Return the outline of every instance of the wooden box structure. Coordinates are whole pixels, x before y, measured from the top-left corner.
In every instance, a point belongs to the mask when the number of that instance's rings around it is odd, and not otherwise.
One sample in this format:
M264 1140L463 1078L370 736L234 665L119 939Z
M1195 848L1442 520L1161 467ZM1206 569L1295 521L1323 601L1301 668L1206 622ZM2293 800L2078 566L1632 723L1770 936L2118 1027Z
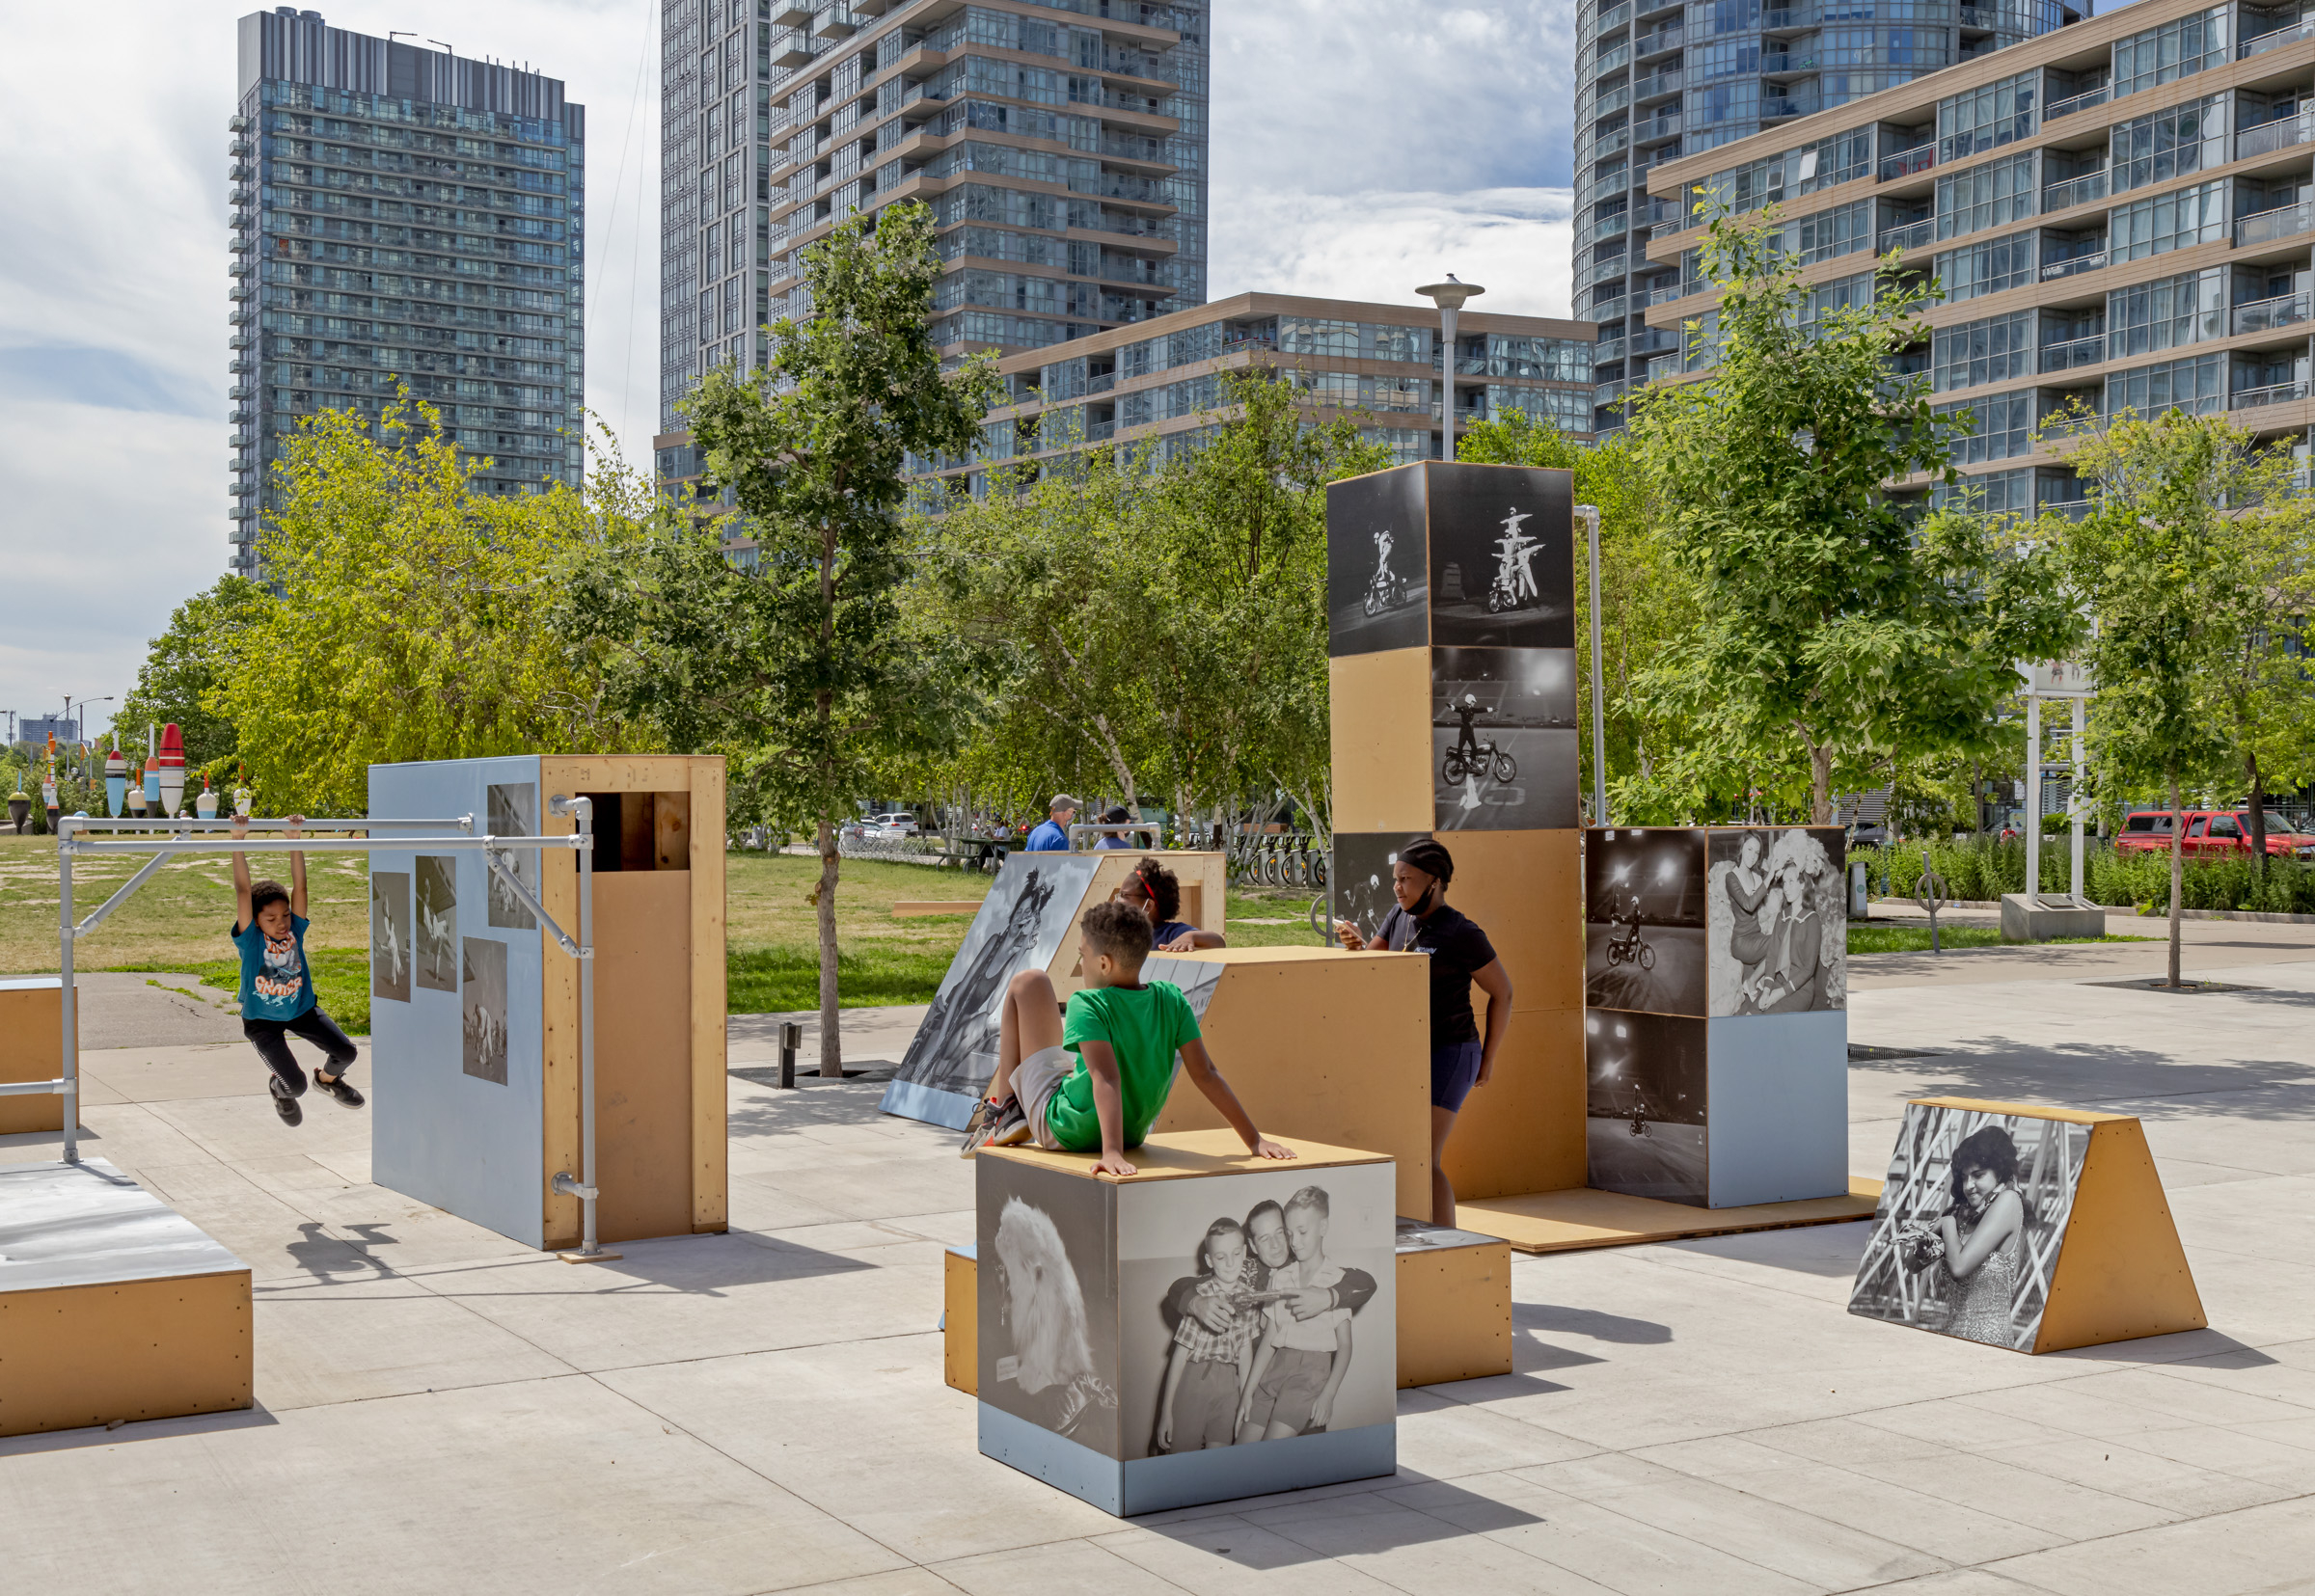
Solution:
M1330 886L1334 914L1372 933L1391 906L1391 862L1413 837L1436 834L1457 860L1451 902L1486 930L1512 981L1515 1020L1492 1080L1473 1093L1448 1150L1448 1174L1459 1198L1481 1199L1585 1184L1581 878L1571 473L1562 471L1425 462L1333 484L1328 489L1331 721L1335 842Z
M1076 928L1086 908L1109 900L1143 857L1158 857L1181 882L1180 917L1191 925L1219 927L1226 911L1226 856L1215 852L1104 850L1081 852L1021 852L1006 856L882 1101L882 1111L961 1130L995 1071L999 1012L1006 984L1021 970L1044 969L1063 1001L1082 985Z
M0 1437L246 1408L253 1406L251 1270L232 1253L101 1160L0 1167Z
M2141 1126L2133 1116L1957 1098L1925 1098L1909 1103L1852 1294L1849 1312L2031 1354L2205 1328L2206 1318ZM1979 1229L1997 1226L1977 1247Z
M62 978L56 975L0 979L0 1083L57 1080L63 1076L62 1035ZM0 1135L63 1130L63 1098L61 1095L0 1095Z
M1590 1184L1602 1190L1718 1208L1839 1196L1847 1191L1844 835L1838 827L1626 827L1588 831L1586 972L1587 1143Z
M472 816L477 835L570 835L576 821L550 812L558 796L591 798L598 1231L603 1242L722 1231L727 1223L723 761L690 756L515 756L371 767L368 814L384 820ZM580 1239L580 1200L552 1190L553 1177L582 1167L579 968L475 852L428 854L422 846L371 852L373 1169L376 1181L540 1249L571 1246ZM582 915L575 855L518 855L516 869L563 931L577 936Z
M1299 1143L1296 1162L1252 1159L1227 1131L1154 1136L1134 1156L1137 1174L1123 1179L1093 1174L1093 1157L1017 1148L986 1150L976 1158L978 1293L976 1348L981 1451L1115 1514L1126 1515L1391 1474L1396 1469L1396 1273L1390 1160L1373 1153ZM1196 1353L1181 1305L1199 1293L1230 1299L1247 1334L1236 1352L1210 1344ZM1289 1307L1272 1295L1301 1285L1329 1287L1344 1306L1288 1327ZM1238 1429L1239 1355L1258 1361L1250 1429ZM1312 1401L1321 1379L1336 1382L1329 1406ZM1170 1409L1164 1398L1170 1367L1183 1367Z

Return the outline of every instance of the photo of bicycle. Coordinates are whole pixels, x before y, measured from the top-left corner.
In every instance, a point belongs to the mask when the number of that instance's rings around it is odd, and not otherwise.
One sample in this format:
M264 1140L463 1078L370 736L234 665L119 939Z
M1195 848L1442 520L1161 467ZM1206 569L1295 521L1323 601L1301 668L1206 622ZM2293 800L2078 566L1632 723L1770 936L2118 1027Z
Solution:
M1705 831L1695 828L1604 828L1588 832L1586 1000L1590 1008L1696 1015L1706 1014L1708 997L1705 917Z
M1570 648L1575 644L1572 492L1566 473L1499 467L1430 475L1428 551L1431 612L1430 641L1436 646Z
M1426 510L1422 472L1380 473L1330 484L1327 489L1327 598L1330 657L1337 657L1422 646L1429 641Z
M1576 825L1575 666L1573 650L1475 648L1432 649L1434 825L1440 829L1529 829Z
M1706 1020L1700 1018L1593 1011L1585 1014L1588 1178L1594 1188L1698 1204L1707 1201Z

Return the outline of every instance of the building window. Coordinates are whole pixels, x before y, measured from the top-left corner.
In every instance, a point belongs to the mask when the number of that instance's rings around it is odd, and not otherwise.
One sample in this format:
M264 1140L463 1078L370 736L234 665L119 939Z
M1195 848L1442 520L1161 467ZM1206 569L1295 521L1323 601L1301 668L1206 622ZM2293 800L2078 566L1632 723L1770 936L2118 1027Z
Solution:
M2031 376L2034 370L2036 311L2025 311L1934 331L1932 342L1932 392L1942 392Z
M2226 406L2226 363L2224 355L2214 354L2177 359L2109 375L2105 384L2104 414L2111 418L2130 410L2145 418L2175 407L2198 414L2222 412Z
M2111 260L2117 262L2140 258L2204 243L2221 241L2225 236L2225 180L2220 180L2115 207L2110 214L2109 248Z
M2111 95L2116 98L2222 65L2228 58L2228 7L2220 6L2117 41L2112 49Z
M1593 427L1593 402L1590 391L1490 385L1486 391L1486 411L1491 418L1518 411L1539 425L1552 425L1565 432L1589 433Z
M1942 240L2010 224L2036 215L2038 196L2037 152L2029 151L1986 163L1936 179L1936 236Z
M2111 292L2107 298L2108 359L2120 359L2224 337L2225 267L2158 280Z
M1862 201L1796 219L1782 230L1782 247L1809 265L1872 247L1871 201Z
M2225 113L2221 96L2212 95L2117 124L2111 131L2110 190L2116 193L2168 180L2225 163Z
M1944 165L2031 136L2037 129L2036 96L2039 69L2010 76L1983 88L1941 100L1937 106L1938 163Z
M2003 291L2036 281L2037 269L2034 233L2028 231L1942 254L1935 259L1935 275L1943 283L1947 302L1956 302Z
M2034 470L2029 466L1967 476L1952 484L1934 483L1929 499L1933 508L1958 507L1984 514L2035 514Z
M1940 419L1975 413L1975 428L1967 437L1953 431L1947 435L1954 465L1970 465L2029 453L2035 418L2035 393L2031 388L1935 406L1933 414Z
M1800 324L1805 328L1813 326L1829 315L1869 304L1875 296L1875 273L1866 272L1810 286L1800 313Z

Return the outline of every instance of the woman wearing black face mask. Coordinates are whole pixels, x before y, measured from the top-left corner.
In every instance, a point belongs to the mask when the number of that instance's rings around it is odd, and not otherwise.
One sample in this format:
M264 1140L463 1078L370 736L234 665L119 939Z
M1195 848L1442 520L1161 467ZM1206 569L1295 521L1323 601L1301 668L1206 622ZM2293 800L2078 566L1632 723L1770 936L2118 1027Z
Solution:
M1397 904L1371 939L1348 922L1336 921L1335 932L1343 946L1353 951L1408 951L1429 954L1431 1028L1431 1154L1434 1224L1455 1224L1455 1197L1444 1168L1444 1148L1468 1092L1489 1079L1511 1019L1512 986L1482 928L1444 903L1455 864L1446 847L1427 837L1404 848L1393 865L1393 891ZM1490 998L1484 1040L1481 1040L1470 997L1474 981Z

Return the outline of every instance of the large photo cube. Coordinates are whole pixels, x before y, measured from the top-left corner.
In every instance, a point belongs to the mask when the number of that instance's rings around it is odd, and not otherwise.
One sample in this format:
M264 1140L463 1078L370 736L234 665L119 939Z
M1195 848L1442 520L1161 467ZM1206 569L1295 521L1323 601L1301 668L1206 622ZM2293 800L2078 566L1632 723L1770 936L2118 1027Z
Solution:
M1157 1135L1130 1155L1138 1174L1121 1180L1092 1175L1092 1157L1021 1149L985 1150L977 1161L978 1377L983 1452L1121 1516L1375 1475L1395 1470L1396 1314L1395 1169L1387 1157L1292 1141L1301 1157L1289 1163L1250 1159L1230 1131Z

